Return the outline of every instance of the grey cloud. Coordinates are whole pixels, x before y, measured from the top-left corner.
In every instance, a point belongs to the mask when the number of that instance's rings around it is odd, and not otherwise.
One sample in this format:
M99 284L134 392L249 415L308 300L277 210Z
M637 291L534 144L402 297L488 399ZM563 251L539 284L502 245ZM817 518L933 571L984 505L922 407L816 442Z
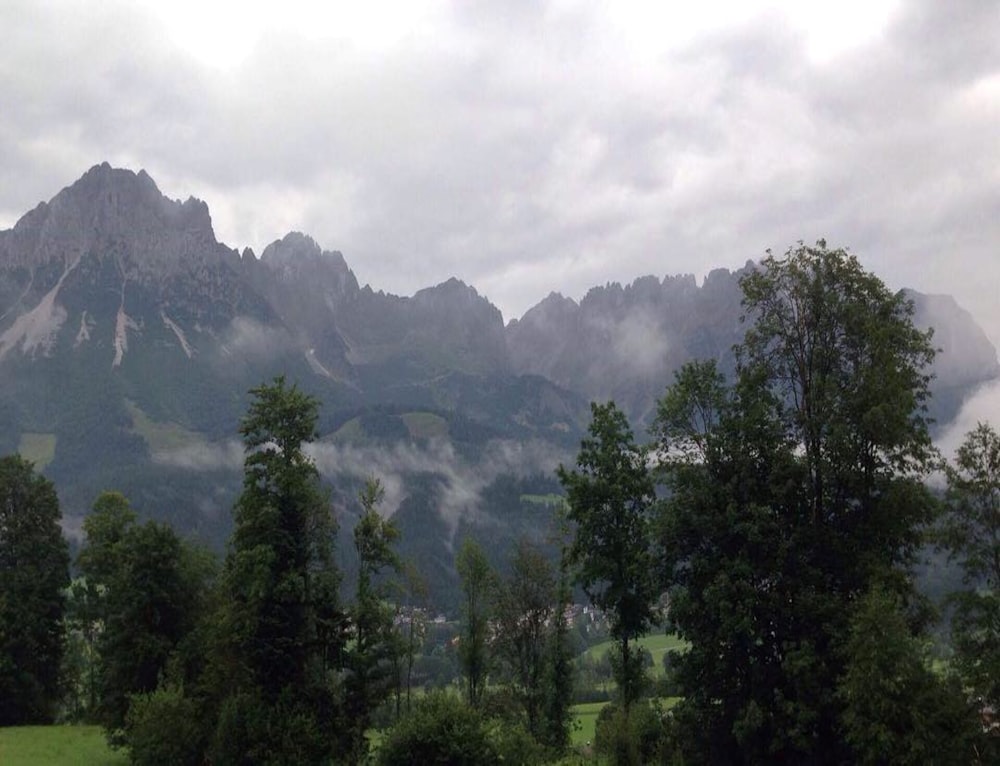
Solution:
M957 448L961 445L968 433L975 429L979 423L989 423L996 427L1000 427L1000 382L994 382L984 386L964 404L959 414L937 441L937 445L944 457L949 460L953 459Z
M509 320L555 289L578 299L593 284L729 267L801 239L849 245L893 286L954 293L1000 340L1000 318L993 304L1000 277L996 123L1000 112L1000 49L995 40L1000 10L992 3L942 3L927 0L902 4L881 37L826 61L811 61L802 35L773 14L716 30L649 60L636 58L599 4L455 4L430 35L413 34L388 51L373 56L344 41L310 41L278 29L267 33L241 67L213 73L160 39L151 17L125 3L88 4L85 9L5 2L0 21L9 34L0 53L5 120L0 129L0 221L8 223L101 159L146 168L168 194L206 198L226 244L257 249L291 229L308 230L325 248L342 250L361 281L403 294L456 275L499 304Z
M225 354L253 359L270 359L282 353L292 345L290 337L284 329L267 326L249 317L237 316L232 321L220 340Z
M199 441L179 447L153 453L152 460L159 464L201 472L226 471L234 471L242 469L244 458L243 444L236 439L218 443Z
M310 445L308 451L322 474L328 477L345 475L361 479L375 476L383 483L387 492L381 509L388 515L394 514L405 497L405 475L415 473L434 473L440 475L443 481L438 511L453 530L462 518L476 517L481 490L502 474L529 475L552 471L569 456L555 452L552 446L542 442L519 442L496 440L488 445L482 458L473 462L461 457L449 442L433 441L426 445L398 443L388 447L374 447L317 443Z

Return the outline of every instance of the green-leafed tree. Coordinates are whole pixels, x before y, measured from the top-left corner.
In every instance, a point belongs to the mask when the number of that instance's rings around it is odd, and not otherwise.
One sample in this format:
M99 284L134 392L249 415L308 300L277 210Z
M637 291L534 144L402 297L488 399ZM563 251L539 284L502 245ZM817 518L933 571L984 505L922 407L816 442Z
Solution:
M415 702L413 709L404 716L388 735L378 752L377 762L383 766L423 766L427 764L447 764L451 766L490 766L501 762L497 744L492 740L489 726L480 713L457 697L444 692L431 692Z
M246 449L243 489L235 508L235 527L222 578L225 603L217 628L219 639L215 661L210 671L220 704L212 757L218 763L271 762L328 762L337 743L332 723L339 708L333 677L341 666L344 643L344 622L337 595L339 576L333 558L335 527L327 494L322 490L316 465L305 452L305 445L316 438L317 401L280 377L251 391L252 401L239 429Z
M359 564L355 603L349 608L350 624L349 632L350 640L345 656L345 728L351 732L349 748L351 762L361 762L367 754L368 743L366 735L376 708L390 696L398 679L393 674L393 655L400 649L393 623L394 611L387 601L390 588L384 578L385 570L399 571L400 563L393 546L398 538L398 531L392 521L381 517L376 508L385 496L381 482L374 478L367 481L359 496L363 512L354 530L354 541Z
M992 705L1000 704L1000 435L989 425L981 423L968 434L956 453L954 464L946 467L948 484L947 507L939 528L939 539L963 568L965 589L953 596L955 610L952 623L956 662L966 682L976 694Z
M16 455L0 458L0 726L51 722L60 696L60 672L64 638L63 615L65 604L64 590L69 584L69 555L59 522L61 512L53 484L35 472L31 463Z
M561 544L556 586L556 604L551 632L548 639L545 675L543 683L544 694L542 702L542 728L539 739L543 744L557 752L562 752L570 745L570 728L573 716L571 706L573 700L574 680L573 648L570 635L570 625L567 619L567 610L572 602L571 582L568 567L568 551L565 544Z
M174 653L199 619L210 574L198 552L184 543L169 526L150 521L139 526L126 498L118 492L104 492L96 499L92 513L84 520L85 542L77 559L84 586L77 594L80 599L77 620L96 624L96 655L97 669L96 702L93 717L105 727L113 742L122 743L130 695L153 692Z
M556 578L551 563L533 546L524 539L518 541L511 558L510 575L498 583L494 600L495 629L494 654L503 666L514 695L523 711L528 731L536 739L541 740L544 729L544 713L546 670L549 658L548 653L551 630L554 623L558 606Z
M567 493L568 518L577 528L569 557L576 570L576 578L593 603L606 614L610 624L610 634L618 645L615 675L621 702L626 711L642 692L644 674L639 653L633 647L635 640L647 633L655 619L659 587L655 577L651 538L651 513L655 498L654 484L647 465L648 451L636 444L625 415L612 403L601 405L593 402L589 436L582 441L575 471L560 466L557 473Z
M491 611L491 596L495 575L481 547L472 538L465 538L456 560L456 566L461 582L463 596L462 607L462 628L459 640L459 656L465 678L467 699L470 705L477 708L481 701L490 667L489 622Z
M675 711L678 736L688 755L701 762L738 763L774 761L841 763L857 759L842 734L843 701L834 691L846 665L843 651L855 602L878 580L909 599L911 583L906 568L935 506L921 481L934 458L924 414L932 349L929 334L913 328L911 303L864 270L854 256L821 243L793 248L780 258L770 255L742 280L748 331L737 351L736 381L727 389L710 362L685 367L662 402L656 425L664 481L670 492L659 521L664 585L673 585L670 614L674 627L692 648L677 658L677 679L685 698Z
M967 764L976 762L977 721L957 679L940 677L934 672L919 640L913 636L898 595L877 585L855 605L845 649L846 664L836 692L844 705L842 721L845 738L854 750L854 763L875 765L891 764L920 766L924 764Z

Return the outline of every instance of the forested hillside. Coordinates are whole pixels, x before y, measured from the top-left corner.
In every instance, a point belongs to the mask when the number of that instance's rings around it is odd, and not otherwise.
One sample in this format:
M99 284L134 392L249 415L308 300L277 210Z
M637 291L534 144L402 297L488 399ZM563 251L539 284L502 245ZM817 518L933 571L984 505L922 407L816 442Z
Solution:
M344 257L295 232L267 246L259 256L216 241L208 206L198 200L170 201L148 175L102 165L93 169L0 234L0 449L25 455L56 486L71 539L79 543L83 521L99 492L112 488L125 493L142 519L159 519L221 551L230 533L243 456L236 429L252 388L281 374L323 403L310 453L331 493L339 525L348 534L361 513L356 494L371 474L380 475L387 491L383 508L404 528L403 553L435 573L430 582L432 603L453 612L458 602L457 575L451 563L456 542L468 533L482 541L497 566L522 535L544 546L552 533L549 508L535 499L554 492L554 469L570 460L589 419L588 402L613 399L631 421L641 442L649 436L657 402L684 362L712 358L729 379L737 369L733 348L743 337L740 279L754 269L714 271L699 285L693 276L643 277L630 284L595 287L579 302L553 295L506 326L498 310L472 287L453 279L403 298L360 285ZM997 376L996 351L970 317L948 297L911 294L918 328L935 328L929 417L945 425L977 387ZM339 553L350 571L355 554L344 533Z
M564 763L571 757L615 763L994 763L1000 752L993 717L998 698L997 565L1000 435L987 423L968 434L954 461L944 463L931 442L928 418L932 333L915 327L913 301L890 291L853 256L820 243L768 257L739 281L749 322L729 377L712 358L685 363L657 403L650 444L637 440L627 414L613 402L595 403L574 460L559 466L551 493L530 494L504 480L489 485L550 523L544 546L524 534L506 541L497 531L486 548L460 519L448 533L456 543L448 560L407 555L405 515L386 513L388 487L374 470L355 495L361 515L350 531L340 528L316 458L320 401L281 376L251 389L240 425L243 482L233 509L233 530L224 557L185 539L169 524L140 520L125 494L100 493L84 523L73 583L54 486L16 454L0 462L0 726L74 719L95 722L136 764L265 763ZM951 556L966 577L949 602L954 616L944 641L929 638L940 616L915 586L914 566L928 545ZM458 573L457 621L433 617L430 583L442 565ZM574 749L570 722L580 701L601 701L592 743ZM606 637L607 687L586 647ZM659 671L644 640L663 629L674 635L662 645ZM926 483L934 471L943 471L948 490L942 498ZM354 548L350 565L337 551L337 536Z

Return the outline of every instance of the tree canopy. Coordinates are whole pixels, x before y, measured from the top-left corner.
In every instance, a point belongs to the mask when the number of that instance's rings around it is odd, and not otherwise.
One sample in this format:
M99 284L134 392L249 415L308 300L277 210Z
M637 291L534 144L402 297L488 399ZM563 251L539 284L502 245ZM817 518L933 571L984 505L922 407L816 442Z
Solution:
M642 667L630 649L631 643L648 631L654 620L659 587L655 579L650 522L652 507L656 499L654 484L647 465L647 451L636 444L624 413L611 402L604 405L593 403L589 434L582 442L574 471L560 466L557 472L566 491L568 508L567 517L577 527L569 555L579 583L595 605L608 616L611 634L620 646L616 678L620 695L626 707L638 698L642 683Z
M333 561L334 524L328 498L320 486L318 472L304 447L315 438L318 402L281 378L251 390L252 401L240 428L246 450L243 489L235 508L235 528L223 575L223 586L227 599L220 628L218 682L225 685L226 695L220 711L217 757L263 760L324 760L332 753L336 739L329 722L334 719L336 702L329 675L340 667L344 640L344 622L338 599L339 574Z
M0 726L47 722L53 719L60 692L60 670L64 639L63 616L65 601L64 590L69 584L69 553L61 528L59 503L52 483L35 472L32 464L17 455L0 458Z
M992 426L980 423L966 437L956 454L954 464L947 467L947 510L938 529L938 538L962 567L965 588L953 596L952 636L958 665L967 684L990 705L1000 705L1000 435Z
M737 352L736 379L726 388L710 362L685 367L663 401L655 429L669 494L658 523L666 584L672 585L670 619L692 648L677 660L678 679L685 697L676 712L682 742L689 753L714 762L760 762L777 758L830 763L853 759L840 731L844 703L834 692L844 669L843 648L856 602L878 581L902 593L910 593L905 567L920 540L921 525L930 519L935 504L920 481L931 465L933 455L924 414L932 349L929 335L913 328L911 303L862 269L854 255L819 244L792 248L781 258L769 255L742 280L747 333Z

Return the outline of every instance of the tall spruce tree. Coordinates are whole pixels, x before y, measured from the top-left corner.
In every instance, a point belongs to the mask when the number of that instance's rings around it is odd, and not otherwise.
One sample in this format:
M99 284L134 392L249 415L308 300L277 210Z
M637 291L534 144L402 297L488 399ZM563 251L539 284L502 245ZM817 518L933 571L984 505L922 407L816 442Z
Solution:
M69 584L69 554L59 523L60 515L58 500L52 483L35 472L31 463L16 455L0 458L0 726L50 722L55 715L60 689L59 673L63 651L63 614L65 605L64 590Z
M863 270L856 258L819 242L815 247L798 246L779 258L770 255L742 281L748 330L738 353L736 384L727 390L710 364L687 367L663 401L656 426L670 497L660 518L660 540L666 555L665 583L674 585L669 613L676 629L692 648L678 659L678 678L685 698L676 712L681 741L688 755L701 762L748 763L775 761L842 763L856 758L842 735L843 700L836 695L854 603L880 581L905 594L910 584L905 569L934 504L921 482L933 455L924 416L928 379L926 368L933 356L929 335L913 328L911 303Z
M304 449L316 437L317 401L280 377L251 391L253 399L240 428L246 450L243 489L235 507L235 527L222 581L227 600L220 628L221 642L215 673L225 692L221 706L213 756L219 762L329 762L336 745L334 719L338 709L332 677L341 665L344 640L343 619L337 597L339 576L333 560L334 524L327 495L321 488L317 468Z
M350 732L350 761L361 762L367 754L368 742L366 735L375 709L389 697L399 677L393 677L393 655L400 649L393 623L394 611L387 601L389 586L384 577L386 570L397 572L401 566L393 547L400 533L393 522L380 516L377 508L384 496L384 490L379 480L372 478L367 481L359 496L363 512L354 530L354 539L359 565L355 602L350 608L350 642L346 654L346 727Z

